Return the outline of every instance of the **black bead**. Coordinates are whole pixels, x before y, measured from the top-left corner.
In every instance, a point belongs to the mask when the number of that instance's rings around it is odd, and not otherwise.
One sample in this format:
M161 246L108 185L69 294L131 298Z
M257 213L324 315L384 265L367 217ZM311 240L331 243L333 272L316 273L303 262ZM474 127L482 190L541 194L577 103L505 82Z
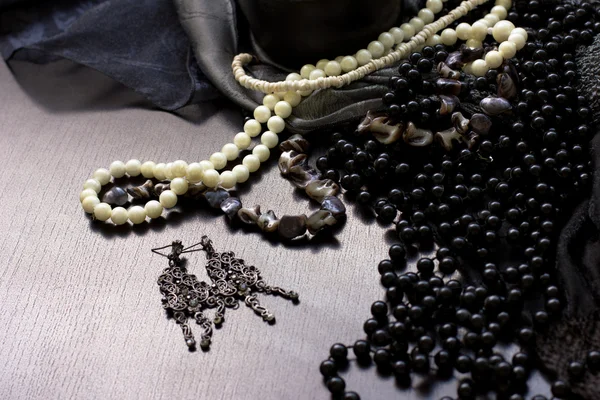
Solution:
M574 362L569 363L568 370L569 375L574 378L579 378L584 375L585 370L585 366L582 362L576 361L572 361Z
M405 261L406 257L406 249L404 245L400 244L394 244L390 247L389 251L389 255L391 259L394 263L401 263Z
M569 385L565 382L560 380L558 380L552 383L551 390L553 395L559 398L567 398L567 397L570 393L570 389Z
M320 366L320 370L321 374L325 377L329 377L333 376L337 374L337 368L333 360L326 360L322 362Z
M355 355L358 359L361 359L368 358L370 354L370 343L364 340L358 340L354 343L353 347L353 351Z
M348 350L346 346L340 343L335 343L330 349L330 356L336 361L341 362L347 360Z
M377 349L374 354L373 356L373 360L377 366L381 368L385 368L389 367L391 356L388 350L384 349Z
M586 360L587 364L590 369L590 370L595 372L599 370L600 370L600 351L593 350L589 352L588 352Z
M345 386L345 381L341 378L336 376L328 379L326 384L329 390L332 394L340 394L344 392Z
M379 322L377 320L373 319L370 319L366 320L363 326L364 331L367 335L371 335L373 333L377 330L379 326Z
M422 258L417 261L417 270L421 273L426 275L430 275L433 273L435 266L434 261L428 258Z
M351 391L349 392L345 392L343 396L343 400L360 400L360 396L355 392Z

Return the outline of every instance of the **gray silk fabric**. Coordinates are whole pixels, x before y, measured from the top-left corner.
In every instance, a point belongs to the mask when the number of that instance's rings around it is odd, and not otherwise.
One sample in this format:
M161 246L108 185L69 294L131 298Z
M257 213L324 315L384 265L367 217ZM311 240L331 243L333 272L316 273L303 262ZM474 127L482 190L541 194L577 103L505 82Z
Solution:
M272 81L283 80L290 71L273 62L269 58L252 39L244 40L250 36L243 18L233 0L174 0L177 12L183 27L189 38L196 58L201 70L224 95L245 109L251 112L261 102L262 94L242 87L234 79L231 69L231 63L235 55L241 52L248 52L258 56L260 63L248 66L247 71L256 78ZM381 96L387 91L386 84L393 72L393 68L387 68L374 73L360 81L342 88L317 91L295 108L292 115L286 120L289 130L295 133L305 133L322 128L334 127L345 122L358 119L365 115L367 111L382 108ZM409 1L404 5L407 15L413 15L407 10L414 9L416 2ZM381 25L380 32L390 28ZM306 60L313 63L317 60Z

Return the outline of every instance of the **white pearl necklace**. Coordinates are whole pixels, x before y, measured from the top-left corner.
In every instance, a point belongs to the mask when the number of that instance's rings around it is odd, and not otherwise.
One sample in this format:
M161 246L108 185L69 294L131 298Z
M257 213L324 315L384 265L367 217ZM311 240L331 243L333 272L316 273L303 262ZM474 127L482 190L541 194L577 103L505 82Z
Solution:
M200 182L209 188L221 187L227 189L244 182L270 157L270 152L279 142L278 134L286 128L284 120L290 116L293 108L316 89L342 86L359 79L370 73L395 63L406 57L409 53L425 46L438 44L453 45L459 39L467 41L467 45L480 45L486 34L492 34L500 44L498 51L488 52L484 60L477 60L465 67L465 71L481 76L494 65L500 66L503 59L512 58L518 49L523 48L528 34L505 19L512 0L496 0L496 5L486 17L472 25L462 23L455 30L445 27L488 0L468 0L435 22L435 15L443 9L443 0L427 0L426 6L410 21L381 34L364 49L359 50L354 56L341 56L332 61L325 59L319 60L316 65L308 64L303 66L299 73L290 73L283 82L260 81L247 75L242 67L253 59L249 54L238 54L232 62L233 73L237 81L243 86L264 92L263 105L257 106L253 113L254 118L245 122L243 131L235 135L231 143L225 144L220 151L212 154L208 160L190 163L180 160L168 164L149 161L142 163L134 159L127 162L116 161L111 164L109 169L99 168L85 183L80 198L84 211L93 215L96 220L105 221L111 219L115 225L125 224L128 220L135 224L141 224L148 217L152 219L160 217L165 209L174 207L177 203L177 196L185 194L190 186ZM141 175L149 179L170 180L170 190L162 191L158 201L152 200L142 206L133 206L127 209L100 202L98 195L102 186L108 184L112 178L135 177ZM261 144L254 146L252 153L245 156L241 163L229 171L221 171L228 162L239 158L239 153L249 148L253 138L261 134L265 122L268 129L260 136ZM444 29L440 36L435 33Z

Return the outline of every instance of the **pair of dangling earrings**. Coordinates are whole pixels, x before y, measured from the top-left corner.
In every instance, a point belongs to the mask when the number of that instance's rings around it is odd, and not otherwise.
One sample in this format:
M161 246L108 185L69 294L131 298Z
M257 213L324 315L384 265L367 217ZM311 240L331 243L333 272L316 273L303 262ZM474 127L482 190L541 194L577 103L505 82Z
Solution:
M288 291L279 287L267 285L256 267L247 265L232 252L219 253L214 250L212 242L207 236L203 236L200 242L186 248L178 240L169 245L153 249L151 251L169 259L169 265L158 278L158 283L162 296L163 307L181 327L185 341L190 350L196 349L196 342L188 321L192 317L203 330L199 344L203 350L209 350L213 331L213 325L218 326L223 323L226 308L238 308L241 300L267 322L273 323L275 318L265 307L261 306L256 293L280 296L298 303L298 294L293 291ZM188 273L181 255L197 251L205 251L208 260L206 270L211 282L199 281L195 275ZM217 308L212 320L205 315L205 310ZM171 247L170 254L164 254L158 251Z

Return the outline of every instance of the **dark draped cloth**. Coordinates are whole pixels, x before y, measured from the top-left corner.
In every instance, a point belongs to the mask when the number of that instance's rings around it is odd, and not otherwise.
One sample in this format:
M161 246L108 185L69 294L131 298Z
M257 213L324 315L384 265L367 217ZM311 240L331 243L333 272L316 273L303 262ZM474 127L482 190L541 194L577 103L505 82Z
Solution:
M271 59L249 32L248 25L233 0L72 0L52 1L0 0L0 53L5 60L15 59L45 62L65 58L100 71L145 96L158 107L167 110L175 110L188 104L205 101L224 96L250 112L260 102L262 94L243 89L231 75L231 61L238 52L254 53L261 62L247 68L257 79L282 80L290 70ZM564 315L547 331L536 336L537 353L544 369L554 377L566 378L569 360L582 360L590 349L600 349L600 324L597 319L600 302L600 174L595 172L592 191L575 210L563 228L558 242L555 267L565 306ZM382 108L381 97L387 90L386 84L394 69L389 67L343 88L317 91L300 104L287 121L289 131L303 133L359 119L369 110ZM600 121L600 41L597 37L592 46L579 52L577 59L581 76L579 89L590 100L596 121ZM588 374L572 388L583 398L600 399L600 375ZM600 170L600 134L590 144L596 171ZM406 0L403 5L405 15L413 15L423 0ZM265 5L266 0L255 2Z
M245 19L232 0L60 0L56 1L0 0L0 52L5 60L13 59L46 62L64 58L95 69L142 94L158 107L167 110L175 110L188 104L211 100L222 94L249 112L261 102L261 94L240 87L231 75L231 62L234 55L244 51L258 55L261 63L249 68L253 75L267 80L282 80L291 71L270 59L255 41L250 33ZM323 126L332 126L352 120L372 109L380 108L382 96L392 69L386 69L344 88L317 92L294 110L294 115L287 120L289 131L307 132ZM397 5L383 25L374 20L363 29L380 31L397 23L399 9ZM405 0L405 8L410 15L423 0ZM268 9L270 1L261 1L259 6ZM364 43L349 43L353 46L364 46ZM246 2L249 8L253 2Z

